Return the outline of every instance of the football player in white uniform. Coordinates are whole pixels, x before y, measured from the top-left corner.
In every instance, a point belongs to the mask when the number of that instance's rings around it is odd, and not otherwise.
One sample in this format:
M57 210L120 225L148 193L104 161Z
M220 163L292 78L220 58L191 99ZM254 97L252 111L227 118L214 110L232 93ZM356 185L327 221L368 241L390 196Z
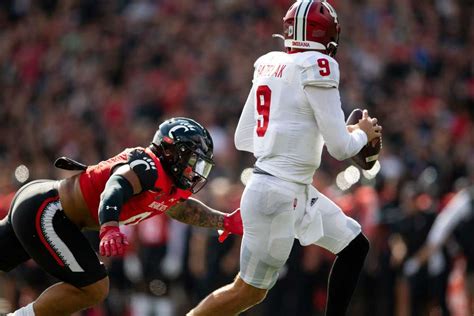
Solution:
M466 292L468 301L467 314L474 315L474 249L472 240L474 235L473 229L474 225L474 164L470 168L472 184L462 189L455 194L446 206L442 209L431 227L424 245L411 257L405 263L403 269L405 276L411 277L419 271L424 265L428 264L428 270L435 265L436 259L441 253L441 249L453 235L458 243L466 261L466 274L465 278Z
M257 159L253 176L247 185L241 200L241 211L244 229L240 258L240 272L234 282L215 291L194 308L188 315L235 315L262 301L269 290L277 281L278 273L288 258L295 238L303 245L316 244L327 249L337 255L329 279L326 315L344 315L355 287L369 247L369 243L357 222L344 214L339 207L311 185L314 173L320 164L322 149L325 143L330 154L337 159L342 160L355 156L370 140L381 136L381 128L377 123L377 119L368 117L367 110L357 125L346 126L339 96L339 69L334 57L337 48L340 28L335 10L328 2L318 0L312 1L303 0L292 5L283 19L286 52L271 52L262 56L256 61L252 87L239 121L235 134L235 145L240 150L252 152Z

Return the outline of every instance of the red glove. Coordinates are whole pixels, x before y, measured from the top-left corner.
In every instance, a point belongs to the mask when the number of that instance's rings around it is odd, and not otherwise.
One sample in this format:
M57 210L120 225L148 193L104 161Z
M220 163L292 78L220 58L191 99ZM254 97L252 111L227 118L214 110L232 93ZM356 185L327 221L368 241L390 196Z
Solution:
M219 234L218 240L222 243L228 236L231 233L239 235L243 235L243 226L240 211L240 207L233 212L229 214L226 214L224 218L224 229L221 233L220 231Z
M120 230L118 226L102 226L100 230L100 235L99 233L100 241L99 248L101 256L114 256L118 255L120 256L124 254L125 249L129 244L126 237Z

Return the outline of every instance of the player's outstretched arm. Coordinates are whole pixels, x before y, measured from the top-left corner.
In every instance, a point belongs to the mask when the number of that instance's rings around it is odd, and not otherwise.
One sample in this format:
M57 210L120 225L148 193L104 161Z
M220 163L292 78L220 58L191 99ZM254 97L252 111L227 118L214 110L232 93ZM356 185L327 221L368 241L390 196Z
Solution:
M102 256L108 256L123 255L128 242L126 236L119 230L119 218L122 207L125 202L133 196L134 192L138 192L142 189L138 178L128 165L123 165L118 168L108 180L103 192L101 194L101 200L99 206L98 215L100 227L100 236L99 251Z
M425 243L422 248L415 253L412 257L407 260L404 266L404 271L405 275L410 276L417 272L430 258L437 251L443 246L458 224L464 220L470 213L471 197L468 190L464 189L456 194L444 208L443 208L430 229Z
M198 200L191 198L172 207L166 212L169 217L189 225L199 226L200 227L213 228L224 231L220 240L221 242L230 233L241 235L243 234L242 222L239 209L229 214L221 212L211 208Z
M166 214L172 218L186 224L202 227L220 229L224 229L224 221L225 213L216 210L209 207L203 203L198 200L190 198L183 202L179 203L167 210Z

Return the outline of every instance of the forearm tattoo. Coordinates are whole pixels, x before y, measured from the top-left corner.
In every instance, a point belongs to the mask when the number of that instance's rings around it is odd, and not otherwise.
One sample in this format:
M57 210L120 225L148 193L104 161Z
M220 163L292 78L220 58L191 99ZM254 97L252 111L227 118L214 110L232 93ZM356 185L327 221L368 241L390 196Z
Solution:
M223 229L224 214L210 208L204 204L197 200L191 198L170 208L167 213L170 217L186 224L202 227L210 228Z

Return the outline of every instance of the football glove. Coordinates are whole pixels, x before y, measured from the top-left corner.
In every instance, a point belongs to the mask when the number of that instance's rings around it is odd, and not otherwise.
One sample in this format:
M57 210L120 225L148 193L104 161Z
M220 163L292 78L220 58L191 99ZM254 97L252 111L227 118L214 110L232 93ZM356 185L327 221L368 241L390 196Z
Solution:
M100 230L100 234L99 235L100 239L99 250L101 255L109 257L112 256L121 256L124 254L126 246L130 245L129 244L126 237L120 230L118 226L102 226Z
M233 212L229 214L226 214L224 218L224 230L220 230L218 231L219 235L218 240L222 243L231 233L239 235L243 235L243 226L240 211L240 207Z

